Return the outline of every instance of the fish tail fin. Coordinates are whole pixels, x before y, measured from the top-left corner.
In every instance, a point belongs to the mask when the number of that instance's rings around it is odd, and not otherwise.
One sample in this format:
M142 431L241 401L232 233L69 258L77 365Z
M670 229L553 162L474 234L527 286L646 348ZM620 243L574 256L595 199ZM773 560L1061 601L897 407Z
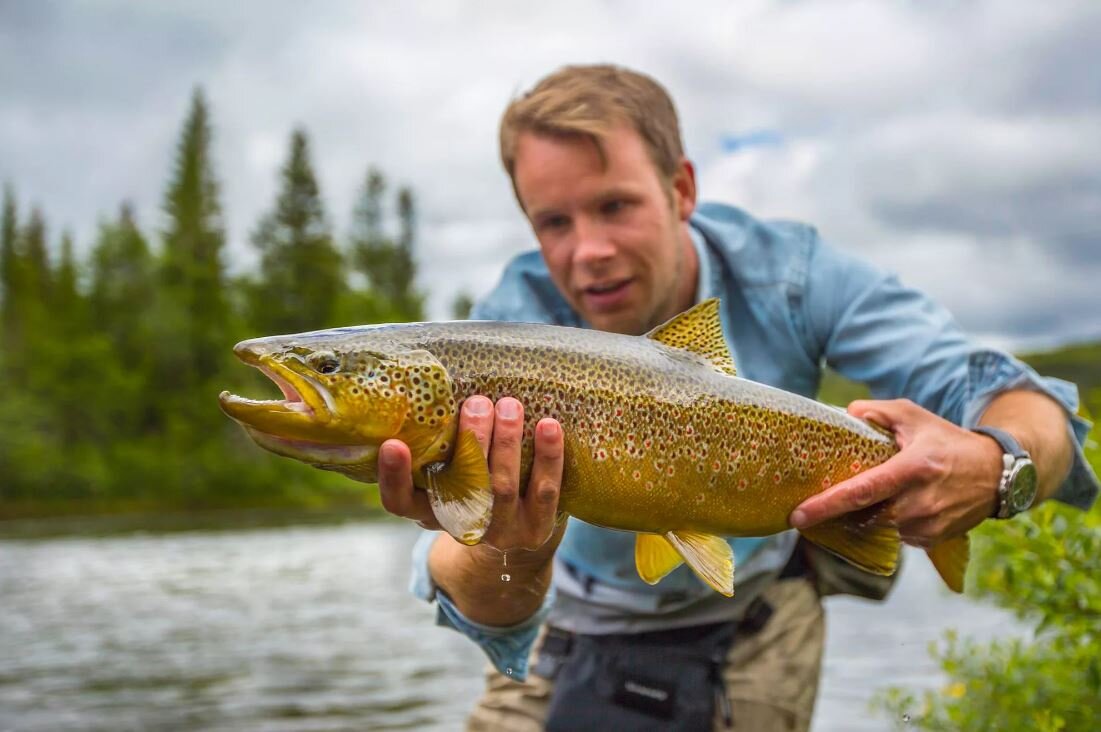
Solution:
M926 551L935 568L945 583L953 592L962 593L964 586L964 578L969 560L969 540L967 535L962 535L942 542Z
M488 527L493 507L493 495L487 461L473 431L465 430L459 433L452 458L448 463L437 463L427 467L425 471L425 481L433 514L443 529L461 543L471 545L479 543Z
M800 531L801 535L811 542L827 550L860 569L874 574L886 576L893 574L897 567L901 543L897 529L848 517L842 517Z

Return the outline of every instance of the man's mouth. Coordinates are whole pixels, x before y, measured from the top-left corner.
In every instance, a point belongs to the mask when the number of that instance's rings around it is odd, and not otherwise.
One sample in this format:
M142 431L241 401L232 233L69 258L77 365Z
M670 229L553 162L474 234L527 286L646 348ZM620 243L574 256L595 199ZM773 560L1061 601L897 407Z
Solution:
M599 312L620 307L626 299L630 286L633 282L632 277L623 279L607 280L590 285L582 289L582 296L588 309Z

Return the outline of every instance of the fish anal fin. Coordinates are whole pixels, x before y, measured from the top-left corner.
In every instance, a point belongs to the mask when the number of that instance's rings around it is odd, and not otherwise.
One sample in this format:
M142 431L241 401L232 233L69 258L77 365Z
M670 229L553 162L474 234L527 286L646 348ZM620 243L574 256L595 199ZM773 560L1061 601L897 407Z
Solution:
M479 543L489 525L493 504L493 495L487 461L472 430L464 430L459 433L451 460L446 463L435 463L424 467L425 482L433 514L443 529L461 543L471 545Z
M942 542L926 550L929 557L937 571L946 584L953 592L962 593L964 588L964 580L969 560L969 540L967 535L963 535Z
M684 560L703 581L719 593L729 597L733 595L734 555L728 542L719 536L691 531L672 531L663 535Z
M692 352L708 361L716 371L732 376L738 375L723 333L720 315L719 298L711 298L678 315L647 333L646 337L656 340L668 346Z
M684 562L682 557L669 541L661 535L640 533L636 537L635 556L636 568L641 579L651 585L655 584Z
M858 568L873 574L888 576L894 573L897 567L901 544L897 529L880 524L855 520L850 517L842 517L800 531L807 540L833 553Z

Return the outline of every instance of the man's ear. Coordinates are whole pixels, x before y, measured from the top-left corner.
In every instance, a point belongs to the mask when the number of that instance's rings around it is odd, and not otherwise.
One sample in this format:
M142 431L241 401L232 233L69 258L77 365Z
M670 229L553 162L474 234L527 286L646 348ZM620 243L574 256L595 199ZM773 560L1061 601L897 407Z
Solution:
M697 194L695 173L693 164L686 158L682 157L679 162L675 173L672 179L672 187L673 201L677 215L681 221L687 221L696 208Z

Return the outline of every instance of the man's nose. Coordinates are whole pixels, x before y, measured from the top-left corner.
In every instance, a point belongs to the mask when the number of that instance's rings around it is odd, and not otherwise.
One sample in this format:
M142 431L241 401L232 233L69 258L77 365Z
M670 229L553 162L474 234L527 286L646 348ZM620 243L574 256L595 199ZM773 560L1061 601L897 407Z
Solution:
M573 257L575 264L588 264L598 262L612 258L616 250L603 227L595 222L583 221L576 221L575 226L576 243Z

